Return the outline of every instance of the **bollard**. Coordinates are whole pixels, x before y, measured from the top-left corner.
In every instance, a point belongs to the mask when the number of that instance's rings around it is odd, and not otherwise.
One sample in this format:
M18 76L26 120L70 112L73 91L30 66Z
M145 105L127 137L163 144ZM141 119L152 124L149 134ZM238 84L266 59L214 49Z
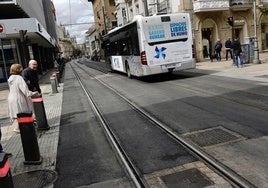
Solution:
M42 163L42 159L40 155L38 143L37 141L36 130L33 124L33 121L32 112L26 112L24 113L18 113L17 115L17 119L19 124L21 139L23 148L24 156L25 159L24 164L29 164L38 165Z
M36 121L37 123L37 129L40 130L48 130L50 128L47 122L46 114L45 110L42 96L32 96L32 100L34 108Z
M52 76L50 78L52 90L52 93L58 93L56 82L56 78Z
M10 164L8 158L8 156L4 153L0 153L0 187L7 188L14 188L13 180L12 177L10 168Z
M55 77L56 82L56 86L59 87L60 87L59 84L59 83L57 79L56 73L53 73L52 76Z
M60 72L61 71L57 70L55 71L58 83L60 83Z

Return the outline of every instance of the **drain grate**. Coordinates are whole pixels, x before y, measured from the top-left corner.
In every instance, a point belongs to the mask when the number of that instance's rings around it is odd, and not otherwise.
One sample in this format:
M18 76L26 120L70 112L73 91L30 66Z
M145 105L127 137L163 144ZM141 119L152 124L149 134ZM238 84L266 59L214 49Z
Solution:
M14 187L19 188L23 188L27 187L36 188L45 187L51 185L57 178L57 174L55 171L49 170L38 170L36 171L32 171L21 174L14 176L13 175L13 179Z
M215 127L217 128L213 128L195 132L184 135L184 137L189 139L198 145L202 147L205 147L215 145L232 141L243 138L241 136L222 127Z
M167 188L182 187L205 187L213 185L214 183L210 181L208 177L203 174L197 169L193 168L194 169L190 169L172 174L161 177L162 180Z

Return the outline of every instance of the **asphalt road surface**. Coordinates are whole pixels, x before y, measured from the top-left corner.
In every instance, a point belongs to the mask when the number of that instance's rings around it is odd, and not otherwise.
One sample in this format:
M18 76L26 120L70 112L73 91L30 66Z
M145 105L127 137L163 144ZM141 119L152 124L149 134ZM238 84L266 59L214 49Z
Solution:
M139 167L144 174L151 174L156 171L167 169L196 161L196 159L170 141L165 138L161 141L161 135L156 130L152 131L149 125L143 126L143 122L126 106L117 98L95 82L94 76L115 89L158 119L168 125L173 131L197 145L206 152L232 169L240 175L258 187L264 187L267 183L268 173L267 152L268 146L267 142L268 126L267 112L268 108L268 87L259 81L238 79L220 76L211 75L194 71L187 71L165 75L158 75L144 78L128 79L125 75L117 73L104 73L85 67L94 77L88 77L81 71L80 73L89 89L108 120L112 123L114 130L133 158L138 161ZM121 165L108 142L103 131L78 83L75 79L70 68L66 67L64 84L63 107L61 120L57 162L57 170L60 175L54 187L74 187L95 185L107 183L107 187L132 187ZM139 147L139 143L148 142L147 148L153 145L162 145L166 154L160 155L156 148L151 149L152 153L148 154L145 150ZM150 164L147 156L153 156ZM135 142L135 137L140 142ZM166 159L167 153L171 154Z

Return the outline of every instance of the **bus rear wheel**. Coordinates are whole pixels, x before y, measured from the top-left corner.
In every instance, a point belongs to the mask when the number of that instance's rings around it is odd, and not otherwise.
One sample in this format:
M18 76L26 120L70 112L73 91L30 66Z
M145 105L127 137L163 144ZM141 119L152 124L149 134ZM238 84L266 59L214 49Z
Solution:
M128 64L126 64L126 70L128 78L132 79L133 77L131 74Z

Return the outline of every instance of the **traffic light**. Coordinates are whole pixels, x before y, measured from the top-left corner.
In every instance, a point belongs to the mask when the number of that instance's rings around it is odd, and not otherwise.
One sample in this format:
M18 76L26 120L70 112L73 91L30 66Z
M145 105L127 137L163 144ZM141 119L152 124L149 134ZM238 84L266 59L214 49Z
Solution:
M231 17L228 17L228 24L233 27L234 25L234 23L233 16L229 16Z

